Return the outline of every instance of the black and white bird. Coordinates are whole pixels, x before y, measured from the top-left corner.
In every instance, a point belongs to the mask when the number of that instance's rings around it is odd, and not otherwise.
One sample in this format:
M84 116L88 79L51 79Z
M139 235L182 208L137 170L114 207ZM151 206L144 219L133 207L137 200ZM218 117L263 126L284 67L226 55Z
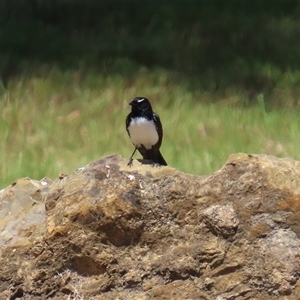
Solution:
M128 165L132 166L132 158L137 149L139 151L145 160L151 160L155 164L163 165L167 166L167 164L161 153L159 149L161 145L163 136L163 131L161 122L159 117L154 111L153 113L152 107L148 99L144 97L136 97L128 104L131 105L131 111L126 119L126 129L130 137L135 149L130 158Z

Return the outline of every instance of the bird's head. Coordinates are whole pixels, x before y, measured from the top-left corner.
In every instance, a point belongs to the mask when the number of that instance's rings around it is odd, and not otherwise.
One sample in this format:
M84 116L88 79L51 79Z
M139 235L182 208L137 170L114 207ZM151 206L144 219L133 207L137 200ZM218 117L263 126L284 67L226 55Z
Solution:
M128 104L132 106L132 111L135 112L149 112L149 110L152 114L152 108L150 103L148 99L144 97L136 97Z

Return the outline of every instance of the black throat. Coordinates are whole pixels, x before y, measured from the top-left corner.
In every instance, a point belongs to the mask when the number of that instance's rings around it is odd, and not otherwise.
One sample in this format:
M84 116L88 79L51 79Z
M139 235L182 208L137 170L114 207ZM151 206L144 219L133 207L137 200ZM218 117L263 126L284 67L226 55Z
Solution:
M141 117L145 118L150 121L153 120L153 111L151 110L141 110L143 111L137 110L133 108L131 112L131 117L133 118L137 118Z

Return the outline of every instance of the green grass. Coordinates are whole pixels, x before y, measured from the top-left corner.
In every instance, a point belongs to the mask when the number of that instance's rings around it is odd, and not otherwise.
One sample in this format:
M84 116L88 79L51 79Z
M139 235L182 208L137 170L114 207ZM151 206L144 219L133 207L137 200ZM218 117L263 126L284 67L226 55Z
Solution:
M203 175L212 173L224 165L229 155L237 152L274 154L279 157L289 157L300 159L298 138L299 134L300 64L299 14L300 8L298 2L281 2L271 7L268 1L236 1L189 2L184 6L180 3L134 1L123 3L88 1L81 1L74 3L54 1L25 1L16 6L9 2L0 5L0 189L24 176L39 179L45 176L56 178L61 173L71 174L76 168L109 154L119 154L127 158L131 155L133 148L125 129L124 121L130 109L128 103L134 96L145 96L150 99L156 112L160 114L164 128L164 139L161 150L169 165L185 172Z
M255 100L258 105L252 106L239 105L248 101L247 95L240 91L233 89L224 94L216 94L198 91L191 91L187 81L178 81L173 73L158 68L149 70L144 67L137 69L134 77L126 77L118 75L105 76L83 70L63 71L54 67L43 67L36 76L25 76L11 81L7 89L2 89L0 101L0 133L2 138L0 142L0 189L24 176L39 180L45 176L55 179L61 173L70 174L77 168L109 154L118 154L128 158L134 150L125 129L125 120L130 108L128 103L134 96L145 96L150 99L156 112L160 114L164 129L164 138L161 150L169 165L185 172L203 175L212 173L224 165L229 155L237 152L274 154L279 157L290 157L300 160L299 145L299 110L294 108L269 109L265 107L264 94L259 94ZM208 104L211 98L215 100L213 104ZM294 74L287 73L284 79Z

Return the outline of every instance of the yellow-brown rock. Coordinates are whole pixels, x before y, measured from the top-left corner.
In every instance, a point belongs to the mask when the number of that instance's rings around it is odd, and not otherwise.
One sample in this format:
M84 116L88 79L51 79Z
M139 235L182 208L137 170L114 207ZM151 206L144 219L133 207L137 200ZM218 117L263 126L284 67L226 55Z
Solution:
M169 167L155 167L134 161L133 167L127 167L127 160L117 156L108 156L79 169L69 176L63 176L53 182L49 180L35 181L25 178L0 192L0 299L152 299L219 299L300 299L300 162L263 155L234 154L222 169L206 177L185 174Z

